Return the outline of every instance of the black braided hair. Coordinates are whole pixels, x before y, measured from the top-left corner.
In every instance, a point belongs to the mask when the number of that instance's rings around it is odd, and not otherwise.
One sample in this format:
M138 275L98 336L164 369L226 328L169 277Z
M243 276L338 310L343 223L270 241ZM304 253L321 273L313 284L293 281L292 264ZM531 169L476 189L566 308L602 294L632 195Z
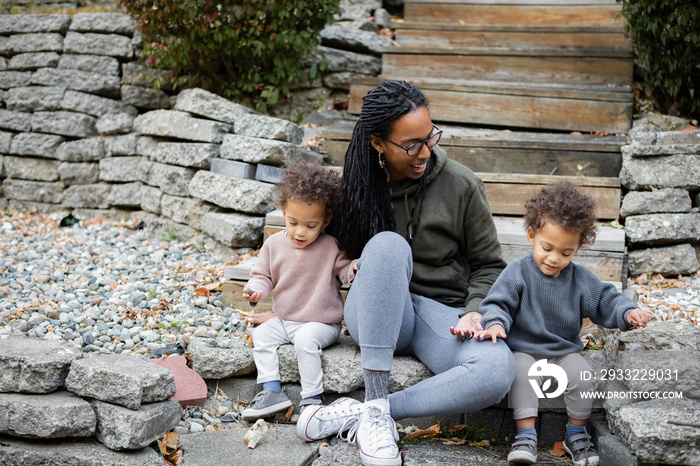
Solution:
M386 140L392 130L392 125L395 120L421 107L427 107L428 101L422 92L414 86L404 81L387 81L369 91L363 98L360 118L354 129L345 157L341 188L341 200L338 219L333 226L333 231L339 243L339 247L347 253L348 257L359 257L366 243L376 234L383 231L394 231L396 224L386 172L379 165L379 152L370 144L370 134ZM413 212L419 204L419 218L426 184L424 175L420 182L409 224L414 223L409 229L415 234L419 221L413 222Z

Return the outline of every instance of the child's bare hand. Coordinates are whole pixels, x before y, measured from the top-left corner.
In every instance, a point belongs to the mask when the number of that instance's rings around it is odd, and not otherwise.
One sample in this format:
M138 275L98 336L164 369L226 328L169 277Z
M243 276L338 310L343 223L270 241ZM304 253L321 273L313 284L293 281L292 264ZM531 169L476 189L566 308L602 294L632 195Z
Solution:
M247 286L245 286L242 293L242 297L247 300L251 303L255 303L259 302L262 297L262 291L257 291L252 289Z
M274 313L270 311L258 313L249 314L245 315L244 320L247 323L257 324L261 324L275 317Z
M627 315L626 319L629 325L634 328L638 328L645 327L651 319L651 314L648 312L638 308L633 310Z
M475 338L484 340L491 339L495 344L498 337L502 338L506 338L506 333L504 328L499 324L494 324L485 330L479 331L474 334Z
M461 317L456 326L451 326L450 329L451 334L457 336L460 340L473 338L475 332L484 330L482 329L481 322L482 315L476 311L472 311Z

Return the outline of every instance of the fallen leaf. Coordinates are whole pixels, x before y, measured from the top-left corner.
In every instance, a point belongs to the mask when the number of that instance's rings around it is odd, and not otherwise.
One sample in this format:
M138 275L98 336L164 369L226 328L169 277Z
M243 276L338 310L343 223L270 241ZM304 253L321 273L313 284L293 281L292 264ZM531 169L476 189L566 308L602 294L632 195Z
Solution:
M292 406L290 406L285 414L285 421L288 422L289 422L292 416L294 411L294 407Z
M452 440L447 441L443 442L443 445L454 446L464 445L466 444L466 440L460 440L456 441Z
M209 289L208 289L204 287L201 287L194 290L196 295L201 296L210 296L211 293L210 293Z
M440 422L432 426L427 429L417 429L413 432L405 436L403 440L412 440L418 438L422 438L435 436L440 433Z
M559 441L561 442L556 442L552 449L550 451L550 455L559 457L563 457L566 453L563 447L563 442Z
M262 419L258 419L255 423L246 433L243 439L250 449L254 449L260 441L268 429L268 424Z
M677 130L681 131L687 131L699 129L697 127L690 124L689 124L682 126Z
M110 290L113 291L116 289L117 285L117 283L113 281L111 281L110 284Z
M252 335L249 335L246 340L246 341L244 345L246 347L253 348L253 344Z
M205 288L210 291L221 291L222 283L220 282L216 282L214 283L210 283L202 286Z

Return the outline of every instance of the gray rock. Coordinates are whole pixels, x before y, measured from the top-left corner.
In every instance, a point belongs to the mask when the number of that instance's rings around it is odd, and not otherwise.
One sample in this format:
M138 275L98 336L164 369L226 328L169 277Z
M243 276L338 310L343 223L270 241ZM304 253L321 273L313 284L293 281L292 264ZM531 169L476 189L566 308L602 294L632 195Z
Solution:
M140 136L136 133L131 133L129 134L106 136L104 137L105 151L107 157L118 156L132 156L137 154L137 143Z
M205 379L216 379L249 374L255 372L255 366L252 348L244 347L244 341L237 338L216 340L192 337L188 346L188 350L192 357L192 369Z
M61 109L84 113L94 116L99 117L109 114L116 114L123 112L131 115L135 115L137 111L134 107L130 107L125 105L120 101L81 92L66 90L61 103Z
M272 166L268 165L258 164L256 170L255 179L259 181L276 184L280 182L283 176L281 167Z
M26 132L31 130L31 113L26 113L0 109L0 128L20 132Z
M55 151L55 155L59 160L69 162L84 162L101 160L105 156L104 143L103 138L90 138L81 140L62 142Z
M159 188L144 185L141 187L140 202L140 206L142 210L153 213L159 215L161 214L161 200L164 195Z
M191 113L227 123L235 126L237 121L245 116L253 113L251 109L226 99L222 97L202 89L197 88L185 90L179 93L174 109Z
M57 171L59 163L59 161L36 158L7 156L4 159L5 170L9 178L29 180L40 181L56 181L60 179Z
M122 81L124 84L151 88L161 89L165 91L172 91L173 72L170 70L164 70L152 68L148 68L143 65L136 63L124 63L122 66Z
M24 71L30 71L46 67L57 67L59 60L59 55L54 52L40 52L38 53L26 53L13 56L9 62L7 68L11 70Z
M631 216L626 219L625 226L625 233L628 241L634 244L646 244L651 245L664 244L669 244L692 241L696 241L700 236L700 214L696 213L689 213L685 214L652 214L635 216Z
M14 55L22 53L53 52L63 52L64 40L63 35L56 33L28 33L24 34L11 35L4 41L0 41L0 53L5 54Z
M101 74L118 76L120 73L120 66L119 62L116 58L112 57L92 55L62 54L57 67L60 69L68 69L92 72L97 69Z
M101 95L107 97L120 98L120 84L118 76L102 74L80 70L66 69L43 68L38 70L31 76L31 84L50 86L58 86L73 90Z
M15 14L13 15L4 15L0 16L0 35L7 35L20 33L57 32L66 32L71 22L71 16L64 14Z
M0 71L0 89L8 89L16 87L25 86L31 82L32 76L32 72L6 71Z
M317 57L318 61L325 59L328 64L327 72L339 72L344 71L349 72L353 72L365 75L378 75L381 71L381 58L338 49L322 46L317 47Z
M167 400L175 394L176 388L173 374L170 370L133 356L113 354L102 354L75 361L71 366L66 382L66 389L80 396L88 397L136 410L143 404Z
M33 113L31 121L32 127L32 131L55 134L72 137L83 138L96 135L95 123L97 118L84 114L71 112L57 111L59 112L37 112Z
M106 465L123 466L163 466L163 460L155 450L151 448L125 452L119 452L111 450L93 438L88 438L78 441L53 440L35 441L3 436L0 451L0 464L8 466L46 465L59 466L102 466Z
M324 86L334 89L338 89L346 91L350 91L350 86L353 80L366 76L360 73L352 72L342 71L339 72L324 74L323 79L322 77Z
M620 177L621 185L630 190L644 190L670 188L677 188L695 191L700 190L700 173L697 169L700 164L700 155L684 154L643 158L637 158L623 154L623 163Z
M155 161L162 163L171 164L182 166L209 169L211 163L211 159L219 155L219 144L193 143L179 143L161 142L158 146L155 156Z
M147 109L169 109L171 106L169 96L163 91L159 89L146 88L146 87L130 85L121 85L121 95L122 101L126 104L132 105L136 107Z
M103 115L97 120L96 127L98 133L107 135L112 134L125 134L131 132L133 128L134 115L127 113L108 113Z
M188 184L188 191L191 196L204 200L225 208L229 208L237 211L254 214L264 214L274 209L274 186L256 181L232 178L206 171L198 171Z
M143 404L135 410L100 401L91 401L98 421L98 426L96 434L97 439L112 450L139 449L147 446L177 425L182 415L182 408L176 400L169 400L155 403Z
M202 142L217 143L221 143L225 134L229 133L232 129L231 125L190 117L188 113L179 111L163 110L155 110L142 115L137 118L135 122L135 128L143 134L147 135L156 136L169 137Z
M143 136L138 139L137 144L137 154L144 156L153 161L157 152L159 143L168 141L167 139L163 139L149 136Z
M391 27L391 15L386 9L382 8L377 8L374 13L374 21L379 27L383 29L387 29Z
M364 20L371 16L375 10L382 7L382 0L341 0L339 5L342 11L336 20L351 20L353 21Z
M72 362L82 357L82 352L73 346L61 341L38 339L12 335L0 340L0 392L43 393L49 393L63 387ZM8 181L4 181L3 188Z
M146 221L147 228L151 231L154 237L166 239L167 238L172 238L177 241L189 241L196 237L202 237L201 233L189 227L167 219L161 218L150 213Z
M0 432L18 437L33 438L89 437L95 433L96 423L95 413L88 402L69 392L60 391L54 393L38 395L34 394L16 394L0 393Z
M67 186L72 185L93 184L99 182L99 165L96 163L91 163L87 162L83 163L61 162L58 167L58 173L62 182Z
M252 163L263 163L276 166L291 165L297 162L300 158L300 149L297 145L281 141L275 141L230 134L223 137L220 153L220 157L225 159L236 160Z
M70 27L70 31L88 32L121 34L131 36L134 31L134 27L132 19L128 16L124 14L114 13L76 13L73 17Z
M689 212L692 206L691 200L688 191L680 189L667 188L654 191L632 191L625 195L622 204L620 211L620 215L623 219L631 215L635 215L655 213L682 213Z
M220 208L211 204L206 203L196 198L175 196L164 194L161 199L161 211L164 216L180 223L188 225L196 230L201 230L201 221L203 216L209 212L218 212Z
M700 374L700 351L662 350L653 351L624 351L620 355L616 369L629 370L632 376L622 381L630 390L640 392L682 392L684 397L697 398L700 394L700 386L697 379L693 374Z
M261 243L264 225L264 218L260 217L251 217L246 215L234 213L223 213L209 212L204 215L201 220L201 231L210 236L219 242L229 247L235 248L256 247Z
M12 111L26 112L49 111L61 110L61 104L65 93L65 89L61 87L49 86L31 86L29 87L19 87L8 90L8 95L6 100L7 108Z
M643 132L634 132L630 134L631 143L624 149L628 153L635 156L666 155L671 155L681 153L687 154L694 153L700 153L700 130L693 130L689 131L665 131Z
M680 245L631 251L628 256L629 264L629 272L631 276L640 275L646 273L660 274L666 276L689 275L700 269L700 264L695 254L695 250L691 244L686 243Z
M70 31L66 33L64 49L66 53L103 55L110 56L120 59L127 60L131 59L134 55L134 50L130 38L122 35L112 34L80 33Z
M700 430L692 426L700 424L700 402L685 399L659 399L640 402L621 408L617 414L608 418L613 433L623 437L638 460L647 463L678 464L698 464L698 445L700 445Z
M255 179L256 169L256 165L247 163L217 158L212 158L210 171L213 173L219 174L235 178L248 179Z
M117 184L113 185L109 194L108 201L111 206L130 207L141 207L142 195L141 193L143 185L141 182L132 182L134 183Z
M67 187L63 194L62 203L63 207L82 208L109 208L108 199L111 187L110 185L102 184L90 184L88 185L75 185Z
M388 47L392 45L392 40L388 37L353 27L337 23L333 23L326 26L320 33L321 41L323 46L355 52L363 54L371 54L377 56L381 56L384 47Z
M234 125L234 130L236 134L249 137L270 139L289 142L293 144L300 144L303 140L304 129L293 122L264 115L260 115L248 114L238 119Z
M63 183L59 182L47 182L20 180L5 179L2 184L2 188L6 198L21 201L29 201L54 204L59 204L62 200L64 188Z
M334 110L327 110L323 109L323 110L316 111L306 115L302 121L302 124L306 125L319 126L329 126L333 125L344 118L344 116L340 111Z
M7 69L8 63L6 58L2 57L0 57L0 71L3 71Z
M100 179L109 182L125 182L144 181L147 179L151 164L145 163L142 157L134 156L136 157L110 157L101 159L99 163L100 173Z
M293 105L288 106L288 111L292 111L292 108L302 113L306 113L314 111L320 107L331 98L332 91L330 89L319 87L320 88L305 89L293 91L291 101Z
M159 187L164 193L179 196L185 196L189 194L188 185L190 181L195 175L196 170L189 168L175 166L153 162L148 173L146 183L150 185Z
M0 154L9 153L11 145L11 141L14 133L0 131ZM5 173L3 168L0 168L3 177L5 176L4 173Z
M20 155L37 156L41 157L56 158L57 149L65 139L61 136L27 132L16 134L12 139L10 153Z

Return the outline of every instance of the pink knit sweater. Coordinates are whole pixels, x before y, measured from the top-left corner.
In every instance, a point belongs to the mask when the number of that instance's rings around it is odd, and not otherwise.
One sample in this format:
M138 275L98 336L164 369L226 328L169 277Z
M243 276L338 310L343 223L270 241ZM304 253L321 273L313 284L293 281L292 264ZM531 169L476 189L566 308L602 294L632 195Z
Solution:
M305 322L339 323L343 317L343 302L339 292L341 283L350 283L354 278L352 263L338 247L334 237L321 233L315 242L303 249L297 249L286 235L286 230L270 236L263 245L251 274L248 286L254 290L263 292L263 299L274 288L273 303L273 310L278 317L287 320Z

